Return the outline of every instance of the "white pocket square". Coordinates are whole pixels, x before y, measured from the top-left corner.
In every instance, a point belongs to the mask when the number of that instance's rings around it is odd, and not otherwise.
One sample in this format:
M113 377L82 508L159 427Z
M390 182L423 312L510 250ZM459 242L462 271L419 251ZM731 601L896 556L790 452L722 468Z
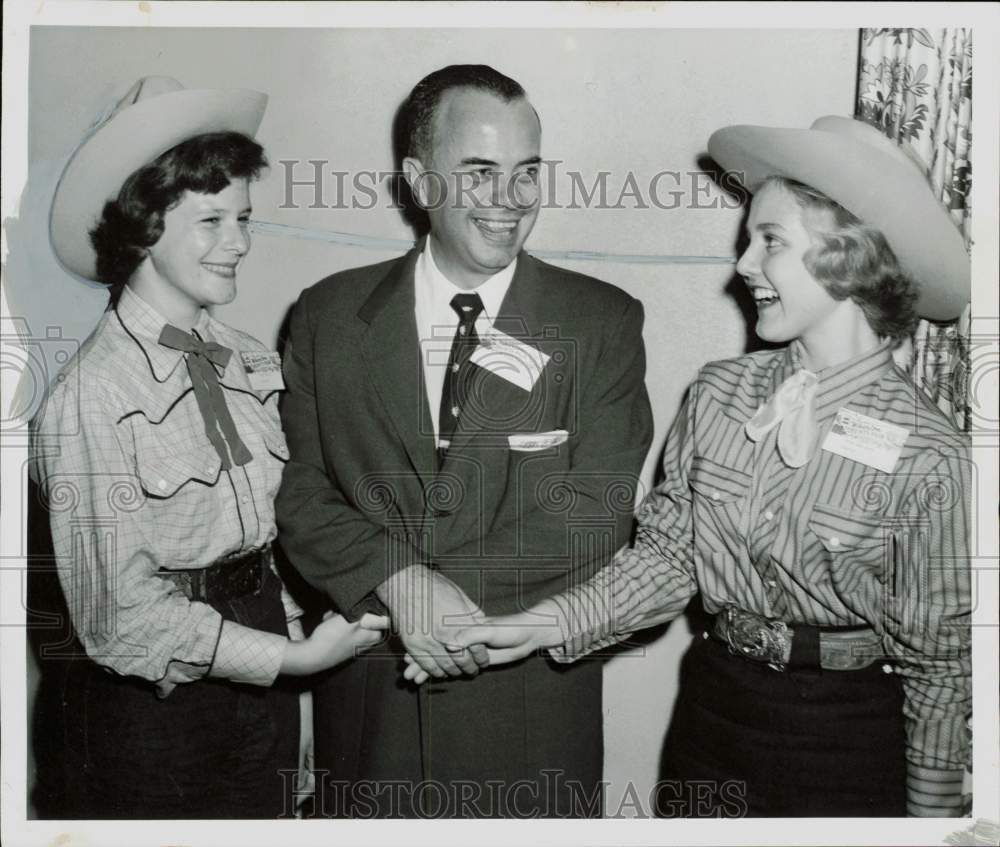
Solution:
M548 432L521 434L512 434L508 436L509 449L517 451L539 451L554 447L565 442L568 437L568 430L555 430Z

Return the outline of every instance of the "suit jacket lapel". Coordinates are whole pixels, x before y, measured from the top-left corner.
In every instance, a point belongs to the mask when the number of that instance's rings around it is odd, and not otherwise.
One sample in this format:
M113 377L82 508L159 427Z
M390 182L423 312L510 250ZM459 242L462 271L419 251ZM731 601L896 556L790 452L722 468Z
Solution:
M357 314L369 325L363 337L362 353L369 377L391 420L415 470L425 485L433 477L436 463L434 437L426 397L414 311L415 299L413 281L415 263L423 244L417 244L389 273L375 289Z

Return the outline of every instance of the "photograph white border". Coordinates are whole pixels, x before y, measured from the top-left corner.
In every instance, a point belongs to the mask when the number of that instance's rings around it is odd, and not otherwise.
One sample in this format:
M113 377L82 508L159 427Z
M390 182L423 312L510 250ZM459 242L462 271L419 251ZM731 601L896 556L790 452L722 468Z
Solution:
M188 844L192 845L353 844L431 844L475 842L485 845L588 844L940 844L982 819L1000 821L998 714L997 512L995 500L980 496L978 506L979 549L989 552L977 564L979 606L975 613L975 806L971 820L819 820L431 821L71 822L26 820L26 726L23 560L18 563L21 508L0 508L0 679L3 750L0 766L3 842L8 845L89 845ZM998 265L998 108L1000 84L1000 7L995 4L701 3L331 3L99 2L56 0L37 2L4 2L2 220L14 217L27 175L28 45L31 26L430 28L492 27L515 28L718 28L723 11L726 28L835 28L880 26L974 26L974 133L976 158L972 197L974 306L973 333L999 336L1000 326L996 281ZM26 458L23 446L4 444L2 504L21 503L26 494L16 472ZM980 462L981 493L999 490L995 450L992 461ZM3 420L17 375L5 368L2 373ZM984 383L983 408L996 408L996 375ZM1 246L6 261L6 231Z

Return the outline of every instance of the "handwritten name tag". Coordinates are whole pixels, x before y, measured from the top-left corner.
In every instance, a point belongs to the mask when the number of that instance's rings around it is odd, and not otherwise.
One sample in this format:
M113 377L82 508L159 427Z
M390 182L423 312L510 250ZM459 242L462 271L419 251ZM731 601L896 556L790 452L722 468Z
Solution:
M491 327L478 333L480 344L470 357L471 362L510 382L526 391L531 390L551 357L532 346Z
M909 434L907 429L841 407L837 412L832 428L822 445L822 449L888 473L893 470Z
M280 358L278 352L246 351L241 351L240 356L249 380L251 388L257 391L282 390L285 386L282 375Z

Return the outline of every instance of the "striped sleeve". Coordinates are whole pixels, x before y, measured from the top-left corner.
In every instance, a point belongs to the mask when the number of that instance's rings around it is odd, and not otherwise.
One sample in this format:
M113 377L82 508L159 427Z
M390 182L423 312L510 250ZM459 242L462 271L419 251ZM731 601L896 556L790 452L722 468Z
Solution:
M906 784L907 812L908 816L925 817L953 817L960 816L962 812L962 791L964 771L960 769L928 768L908 762Z
M634 546L624 548L589 581L551 599L559 611L556 616L564 641L548 652L558 662L570 662L582 656L625 639L634 630L654 626L672 619L681 613L697 589L694 573L691 498L687 479L693 453L693 438L697 388L697 382L691 388L668 436L663 459L664 480L647 495L640 508Z
M970 653L971 577L968 546L968 499L971 474L966 450L949 448L933 470L923 478L914 495L911 525L896 534L891 593L886 602L886 651L895 657L903 682L907 743L907 802L910 815L939 817L959 814L962 800L962 774L970 753L965 723L971 710L971 657Z

